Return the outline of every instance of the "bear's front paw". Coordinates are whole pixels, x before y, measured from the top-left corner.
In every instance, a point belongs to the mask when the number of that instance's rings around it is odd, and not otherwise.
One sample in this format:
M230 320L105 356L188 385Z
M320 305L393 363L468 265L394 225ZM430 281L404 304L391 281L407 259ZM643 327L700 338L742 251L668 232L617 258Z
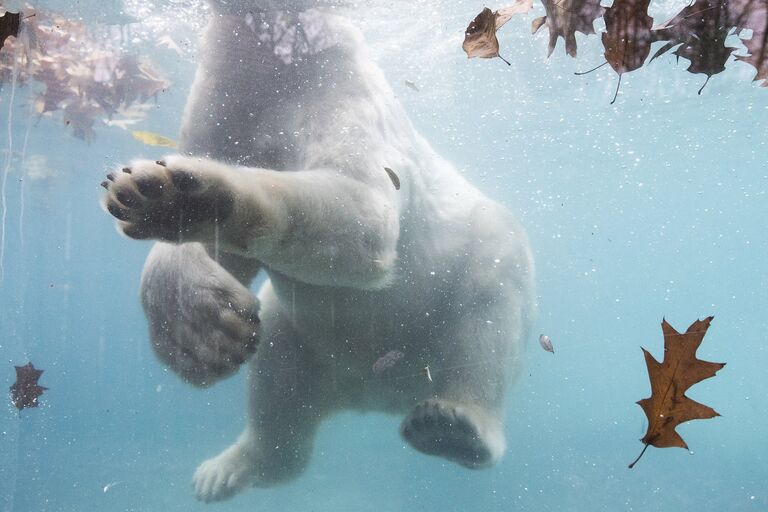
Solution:
M119 171L109 173L102 186L108 190L102 202L106 210L118 220L118 226L127 236L137 239L155 239L178 242L185 241L209 241L213 239L217 223L226 220L233 208L233 194L220 173L206 170L205 161L181 156L172 156L167 159L158 161L138 160Z

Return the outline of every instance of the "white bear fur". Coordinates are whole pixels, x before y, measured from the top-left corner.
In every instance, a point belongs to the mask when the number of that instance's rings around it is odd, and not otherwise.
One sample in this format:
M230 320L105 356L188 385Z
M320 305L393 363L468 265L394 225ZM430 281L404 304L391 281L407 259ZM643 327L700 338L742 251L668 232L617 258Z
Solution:
M198 70L182 123L181 154L160 162L138 161L110 175L104 205L119 218L119 228L132 237L160 239L147 259L142 282L142 299L149 322L151 341L160 359L190 382L204 387L231 373L256 349L248 364L249 418L238 440L219 455L202 463L193 476L196 495L207 502L228 498L247 486L268 486L295 478L307 466L317 425L339 409L374 410L404 415L400 433L416 449L473 468L491 466L504 454L503 405L507 385L514 379L534 306L532 260L523 229L506 210L471 186L416 133L379 69L371 62L359 32L343 17L311 9L300 16L305 27L314 27L314 42L286 59L258 39L259 22L284 15L244 2L217 9L205 33ZM169 218L168 223L187 223L172 236L161 230L167 205L179 204L196 215ZM404 353L403 358L380 375L372 371L373 362L392 349ZM261 269L270 276L255 299L247 287ZM137 192L148 179L159 185L154 199ZM397 191L383 167L394 169L402 186ZM195 182L190 193L177 177Z

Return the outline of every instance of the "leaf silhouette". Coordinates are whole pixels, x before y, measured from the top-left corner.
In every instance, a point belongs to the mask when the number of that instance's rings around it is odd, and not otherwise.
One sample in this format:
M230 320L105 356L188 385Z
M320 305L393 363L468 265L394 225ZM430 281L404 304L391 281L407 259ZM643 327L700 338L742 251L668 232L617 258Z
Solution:
M0 17L0 49L2 48L5 41L8 37L12 36L16 37L18 34L20 23L20 13L15 13L7 11Z
M674 53L678 58L682 57L691 61L687 71L694 73L702 73L707 75L706 84L711 76L723 71L727 60L735 48L725 46L725 40L733 26L729 12L729 0L697 0L694 4L686 7L673 18L653 28L654 40L669 41L655 53L651 60L665 53L675 46L680 45Z
M594 20L602 16L605 8L600 5L600 0L542 0L547 16L536 18L532 24L532 33L536 33L545 24L549 30L549 38L548 57L553 53L558 37L562 37L565 42L566 53L575 58L577 54L577 46L575 36L576 30L587 35L595 33L593 26Z
M528 12L533 7L533 0L517 0L515 4L494 12L486 7L468 26L465 32L465 38L462 46L469 58L477 57L482 58L488 58L499 57L509 65L508 61L499 55L499 44L495 33L515 14Z
M647 351L643 348L652 390L651 397L638 401L648 419L648 430L641 440L645 445L641 453L628 467L632 468L642 456L649 445L660 448L669 447L678 447L687 448L687 444L675 430L676 426L684 422L695 419L708 419L719 415L716 411L685 396L685 391L696 383L714 376L725 364L704 361L696 358L696 352L713 318L711 316L703 320L696 320L684 334L678 333L666 320L662 320L662 329L664 336L664 358L661 364Z
M674 53L679 57L684 57L690 61L688 72L708 74L708 78L724 70L727 59L736 48L725 47L725 40L733 28L752 30L752 37L743 41L750 54L745 56L737 55L736 59L749 63L758 70L754 80L768 79L768 0L697 0L691 5L686 7L673 18L654 28L654 40L669 41L655 53L652 60L681 43Z
M651 32L653 21L647 12L651 0L615 0L612 6L606 9L604 16L607 31L601 35L604 47L606 60L619 75L619 84L623 73L635 70L642 66L650 51L652 40Z
M42 374L43 370L36 369L33 364L30 362L23 366L15 366L17 378L16 382L10 386L10 390L13 404L20 411L24 408L38 407L39 404L38 399L47 388L38 385L38 380Z
M768 0L731 0L731 7L732 23L739 28L752 29L752 38L743 41L749 52L748 56L737 55L736 59L747 63L756 68L757 73L753 80L767 80L761 86L768 87Z

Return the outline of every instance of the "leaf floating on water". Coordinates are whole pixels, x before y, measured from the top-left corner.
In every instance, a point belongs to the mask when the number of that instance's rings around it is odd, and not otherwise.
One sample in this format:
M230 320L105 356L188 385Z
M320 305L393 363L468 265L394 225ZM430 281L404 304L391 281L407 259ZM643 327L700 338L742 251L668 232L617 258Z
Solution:
M16 408L20 411L24 408L29 408L38 407L39 404L38 399L47 388L38 385L38 379L42 376L43 370L36 369L30 361L27 365L21 366L15 366L17 378L15 383L9 387L11 394L12 402Z
M752 81L765 80L761 85L768 88L768 0L731 0L731 21L738 28L752 29L752 37L742 41L749 52L749 56L737 55L736 59L751 65L758 71Z
M462 46L469 58L477 57L482 58L488 58L499 57L509 65L511 64L499 55L499 44L495 33L515 14L528 12L533 7L533 0L517 0L515 4L509 7L503 8L495 12L486 7L468 26L465 32L465 38Z
M549 38L548 57L552 54L556 45L558 37L562 37L565 42L566 53L575 58L577 54L577 46L575 36L576 30L587 35L595 33L593 26L594 20L602 16L604 9L598 0L542 0L546 11L546 16L536 18L532 24L532 33L536 33L545 24L549 30Z
M155 133L147 131L132 131L131 133L133 137L143 143L148 145L175 148L177 145L173 140Z
M0 18L0 49L2 49L4 43L7 38L12 36L17 37L20 25L20 13L16 13L7 11Z
M387 370L393 367L398 361L404 357L404 352L393 350L388 352L377 360L374 364L372 368L373 374L380 375Z
M605 50L604 54L607 61L619 76L616 92L618 94L622 74L633 71L641 67L650 53L651 45L653 40L651 31L653 24L653 19L646 13L651 0L615 0L611 7L607 8L604 15L606 30L602 35L602 40ZM611 104L617 99L615 95Z
M708 419L719 415L715 410L688 398L684 392L694 384L714 376L725 364L704 361L696 358L696 352L713 318L711 316L703 320L696 320L684 334L680 334L663 319L662 326L664 337L664 358L661 364L647 351L643 348L652 390L651 397L638 401L648 419L648 430L641 440L645 445L639 456L628 467L632 468L650 445L660 448L669 447L689 448L685 442L675 430L676 426L684 422L695 419Z
M553 345L550 338L547 335L541 334L539 338L539 342L542 347L545 351L550 352L554 354L554 350Z
M656 58L677 46L674 53L678 58L683 57L691 62L686 71L707 74L707 82L711 76L725 70L725 63L736 48L725 46L725 41L731 30L731 24L729 18L728 0L698 0L693 4L686 7L673 18L653 28L654 40L669 41L655 52L651 60Z
M399 178L393 170L387 167L384 167L384 169L387 173L393 184L396 190L400 190L400 182Z

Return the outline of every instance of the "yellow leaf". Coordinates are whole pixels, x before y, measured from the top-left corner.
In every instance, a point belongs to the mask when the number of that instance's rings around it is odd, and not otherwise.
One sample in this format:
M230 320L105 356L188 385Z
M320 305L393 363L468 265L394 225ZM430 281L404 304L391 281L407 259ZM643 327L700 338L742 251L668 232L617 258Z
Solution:
M168 147L175 148L177 145L173 140L155 133L147 131L132 131L132 136L141 142L148 145Z

